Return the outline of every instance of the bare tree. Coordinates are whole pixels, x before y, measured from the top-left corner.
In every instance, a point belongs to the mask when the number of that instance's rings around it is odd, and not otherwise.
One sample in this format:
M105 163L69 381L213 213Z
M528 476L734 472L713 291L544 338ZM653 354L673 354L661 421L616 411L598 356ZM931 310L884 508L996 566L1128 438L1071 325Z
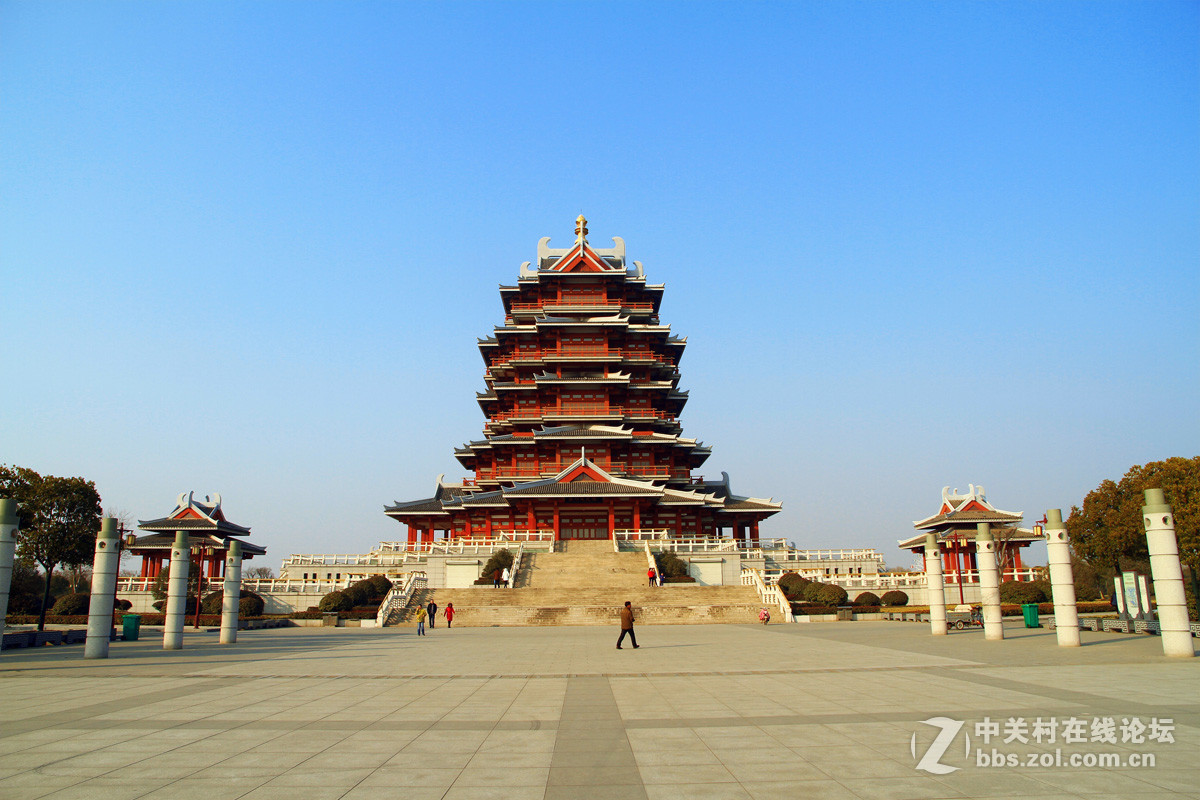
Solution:
M250 579L275 579L275 574L270 567L262 566L252 568L246 572L246 577Z

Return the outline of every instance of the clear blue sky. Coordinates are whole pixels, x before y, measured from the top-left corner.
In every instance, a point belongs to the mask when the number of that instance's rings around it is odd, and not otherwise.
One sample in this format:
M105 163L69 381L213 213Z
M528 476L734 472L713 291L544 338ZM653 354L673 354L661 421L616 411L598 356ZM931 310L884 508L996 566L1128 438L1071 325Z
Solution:
M403 531L382 513L383 504L430 495L437 474L462 475L451 448L481 434L482 363L474 342L502 319L496 285L513 282L542 235L565 247L581 210L599 247L621 235L651 280L668 284L662 319L690 341L683 360L684 432L714 446L704 475L731 474L735 491L784 501L763 532L810 547L877 546L902 567L912 561L893 546L938 505L942 485L984 484L993 503L1034 520L1137 464L1200 451L1200 4L1156 2L954 3L6 3L0 4L0 370L0 462L94 479L107 507L149 519L168 512L178 491L222 492L231 520L252 526L273 567L289 552L360 552Z

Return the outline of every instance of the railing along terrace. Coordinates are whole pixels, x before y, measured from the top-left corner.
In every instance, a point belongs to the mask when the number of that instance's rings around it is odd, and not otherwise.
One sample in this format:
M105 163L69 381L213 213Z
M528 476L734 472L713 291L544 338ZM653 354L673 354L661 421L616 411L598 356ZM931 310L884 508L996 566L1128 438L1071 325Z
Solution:
M840 560L872 560L883 561L883 555L880 551L873 549L815 549L813 550L792 550L788 555L788 560L842 561Z
M302 567L374 566L403 566L410 556L402 552L393 553L375 551L365 554L294 554L282 562L282 569Z
M794 622L795 620L790 603L777 585L769 585L765 582L762 574L757 569L743 568L741 575L742 585L754 586L762 603L769 605L774 605L786 622Z
M867 590L879 588L886 589L922 588L927 584L924 572L898 573L827 574L821 569L788 569L768 568L763 571L765 578L772 583L777 583L779 577L786 572L793 572L809 580L835 584L847 589L852 588ZM947 572L943 575L945 586L958 586L961 582L963 586L978 584L978 573L974 571L964 571L960 573ZM1005 569L1000 580L1014 580L1026 582L1039 579L1042 575L1038 569L1023 569L1019 570Z
M242 579L242 589L259 593L300 593L323 594L348 587L353 581L361 577L348 575L341 579L297 579L287 578L265 579ZM117 578L117 593L146 592L150 591L158 579L154 577L125 577ZM207 577L202 578L201 591L214 591L223 589L224 577Z

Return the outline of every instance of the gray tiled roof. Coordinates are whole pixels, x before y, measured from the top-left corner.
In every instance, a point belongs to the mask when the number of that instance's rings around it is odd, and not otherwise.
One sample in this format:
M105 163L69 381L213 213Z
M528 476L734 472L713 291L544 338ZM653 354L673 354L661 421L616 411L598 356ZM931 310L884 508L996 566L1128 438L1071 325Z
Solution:
M139 520L138 525L139 530L157 531L200 530L217 531L232 535L246 535L250 534L250 528L219 520L215 523L208 520L190 518L184 519L159 518L159 519L145 521Z

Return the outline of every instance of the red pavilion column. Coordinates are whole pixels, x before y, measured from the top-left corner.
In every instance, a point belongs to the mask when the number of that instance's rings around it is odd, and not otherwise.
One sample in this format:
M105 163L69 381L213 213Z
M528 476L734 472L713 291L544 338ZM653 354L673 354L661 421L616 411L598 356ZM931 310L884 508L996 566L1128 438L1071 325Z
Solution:
M527 508L528 508L527 516L529 529L531 534L536 530L536 518L534 508L532 503L530 503Z
M413 550L417 540L417 531L413 524L409 523L407 526L407 550Z
M751 522L750 527L750 536L754 546L758 546L760 540L759 531L759 524L757 519Z
M556 500L553 506L553 537L554 541L558 541L560 538L560 502Z
M615 514L614 501L608 499L607 503L608 517L608 539L611 540L615 537Z
M640 503L635 502L633 508L633 528L635 532L640 532L641 521L640 516Z

